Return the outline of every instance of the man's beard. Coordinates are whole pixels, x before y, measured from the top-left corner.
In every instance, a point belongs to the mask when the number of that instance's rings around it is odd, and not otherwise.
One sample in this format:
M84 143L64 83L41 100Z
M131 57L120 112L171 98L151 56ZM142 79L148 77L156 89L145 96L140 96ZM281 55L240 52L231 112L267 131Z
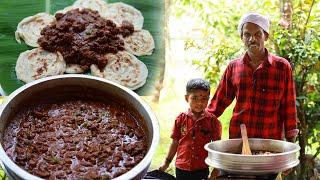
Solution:
M255 43L252 43L246 46L245 47L246 51L249 51L253 53L263 53L264 49L265 48L261 49L259 45Z

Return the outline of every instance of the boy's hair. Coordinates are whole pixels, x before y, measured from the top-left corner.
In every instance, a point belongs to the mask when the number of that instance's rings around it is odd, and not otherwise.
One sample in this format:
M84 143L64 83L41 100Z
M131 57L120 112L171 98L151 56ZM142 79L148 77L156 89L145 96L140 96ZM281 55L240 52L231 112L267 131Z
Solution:
M202 90L211 92L210 91L210 86L209 82L205 80L200 78L195 78L197 79L192 79L187 82L186 88L186 92L189 93L193 91L194 90Z

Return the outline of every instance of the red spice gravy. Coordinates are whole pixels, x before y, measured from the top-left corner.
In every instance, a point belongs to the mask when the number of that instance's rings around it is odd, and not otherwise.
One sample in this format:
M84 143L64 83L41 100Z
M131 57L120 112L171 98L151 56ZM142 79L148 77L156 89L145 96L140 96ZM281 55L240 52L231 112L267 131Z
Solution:
M70 100L53 104L40 104L34 107L27 108L19 112L5 130L4 135L3 147L10 158L21 167L34 175L47 179L108 179L116 177L130 170L143 159L147 151L147 142L146 135L134 116L125 108L120 106L115 103L105 103L87 100L75 101Z

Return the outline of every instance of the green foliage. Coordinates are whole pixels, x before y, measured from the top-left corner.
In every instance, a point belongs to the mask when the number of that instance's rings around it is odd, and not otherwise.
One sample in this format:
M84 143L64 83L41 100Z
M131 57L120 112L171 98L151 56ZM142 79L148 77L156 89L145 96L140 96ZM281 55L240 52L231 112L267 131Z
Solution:
M273 41L277 51L280 56L284 57L290 61L294 68L294 74L296 86L297 100L298 116L301 122L300 127L300 132L299 136L307 135L308 139L306 142L306 150L311 149L314 156L318 156L320 152L320 146L319 142L320 132L320 85L320 76L319 72L320 68L320 34L318 30L320 29L320 22L315 18L320 16L319 9L319 3L313 5L311 1L306 1L303 6L299 3L294 3L294 10L291 27L288 29L284 29L280 26L277 27L273 35Z
M215 85L219 83L219 78L218 78L221 74L221 66L225 66L224 62L229 59L233 59L234 55L238 50L233 50L235 49L231 48L226 44L220 44L222 45L218 48L214 48L205 52L205 59L201 60L194 60L193 63L198 66L202 68L205 73L205 79L207 79L210 83Z
M203 39L200 43L191 38L186 43L186 49L195 48L202 51L204 56L203 58L194 60L194 64L201 68L205 74L205 78L213 85L217 85L228 61L240 55L244 50L243 44L237 30L238 23L240 16L246 12L253 11L268 14L272 17L279 17L279 15L274 13L277 9L279 5L278 2L264 1L259 0L247 1L236 0L232 1L226 1L222 0L216 1L204 0L200 1L180 0L174 0L173 8L176 16L180 16L184 14L194 14L195 17L206 27L202 29ZM266 6L269 8L264 9Z
M0 180L8 180L8 178L5 173L1 167L0 165Z

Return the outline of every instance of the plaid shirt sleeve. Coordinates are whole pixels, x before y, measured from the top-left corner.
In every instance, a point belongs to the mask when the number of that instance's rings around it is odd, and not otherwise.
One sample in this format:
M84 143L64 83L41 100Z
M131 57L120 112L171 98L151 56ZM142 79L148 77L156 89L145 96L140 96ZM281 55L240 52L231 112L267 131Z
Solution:
M181 121L183 114L182 116L182 112L176 119L173 127L172 133L170 137L173 139L178 140L181 138Z
M213 139L212 139L213 141L220 140L221 138L222 131L222 127L220 121L213 115L212 121L213 125Z
M235 89L230 79L232 74L232 72L231 65L229 64L223 75L223 76L220 82L213 98L212 98L210 103L208 107L208 112L209 112L213 114L217 117L221 116L221 115L224 111L232 102L235 96Z
M292 72L291 66L289 65L288 64L286 71L286 76L287 76L286 80L286 85L283 97L281 100L280 109L280 119L284 121L285 134L286 138L290 138L294 137L298 134L299 130L297 128L297 118L295 100L296 102L295 87Z

